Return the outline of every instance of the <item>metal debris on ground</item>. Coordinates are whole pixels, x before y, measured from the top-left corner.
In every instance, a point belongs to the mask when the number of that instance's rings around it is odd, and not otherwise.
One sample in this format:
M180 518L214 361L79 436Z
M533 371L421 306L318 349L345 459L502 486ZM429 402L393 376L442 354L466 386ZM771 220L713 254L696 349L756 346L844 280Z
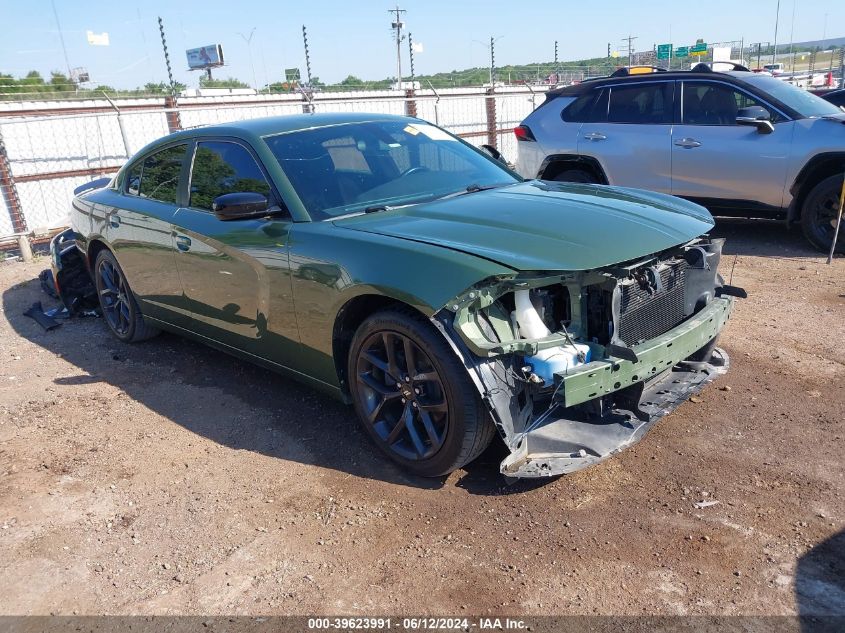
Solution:
M696 508L701 509L714 506L719 504L721 502L713 500L709 500L711 501L706 501L696 502L694 505Z

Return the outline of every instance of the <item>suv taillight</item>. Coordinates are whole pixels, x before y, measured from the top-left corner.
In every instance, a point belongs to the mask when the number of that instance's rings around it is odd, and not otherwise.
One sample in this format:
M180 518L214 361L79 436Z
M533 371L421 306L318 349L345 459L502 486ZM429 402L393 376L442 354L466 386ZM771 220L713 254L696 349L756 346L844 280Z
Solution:
M537 141L533 133L528 126L521 125L514 128L514 133L518 141Z

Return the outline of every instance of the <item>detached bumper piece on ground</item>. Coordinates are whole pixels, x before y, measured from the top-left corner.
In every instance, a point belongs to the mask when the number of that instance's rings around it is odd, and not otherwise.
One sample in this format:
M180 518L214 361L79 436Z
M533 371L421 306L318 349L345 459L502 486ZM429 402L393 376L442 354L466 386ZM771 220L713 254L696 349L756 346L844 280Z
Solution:
M69 229L53 237L51 244L51 269L45 269L39 276L42 289L50 297L61 300L62 306L45 311L40 301L35 303L23 314L33 319L48 332L62 325L59 320L79 316L96 316L98 305L96 291L81 255L75 244L73 231Z

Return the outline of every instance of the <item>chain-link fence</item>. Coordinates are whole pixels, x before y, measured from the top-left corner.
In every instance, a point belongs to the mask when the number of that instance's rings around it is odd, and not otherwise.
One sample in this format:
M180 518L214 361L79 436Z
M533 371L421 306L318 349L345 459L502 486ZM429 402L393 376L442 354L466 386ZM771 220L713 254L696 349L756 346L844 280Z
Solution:
M66 224L74 188L96 178L114 174L129 157L148 143L178 129L262 117L311 112L369 112L381 114L414 115L441 126L476 146L488 143L497 147L510 160L515 160L516 148L512 129L543 100L542 88L514 87L506 90L474 89L422 90L399 93L395 91L370 91L363 93L314 93L310 95L254 95L224 98L212 97L182 98L176 103L161 99L122 100L116 104L105 100L56 104L4 104L7 110L0 113L0 187L2 194L0 213L0 238L31 232L41 233Z

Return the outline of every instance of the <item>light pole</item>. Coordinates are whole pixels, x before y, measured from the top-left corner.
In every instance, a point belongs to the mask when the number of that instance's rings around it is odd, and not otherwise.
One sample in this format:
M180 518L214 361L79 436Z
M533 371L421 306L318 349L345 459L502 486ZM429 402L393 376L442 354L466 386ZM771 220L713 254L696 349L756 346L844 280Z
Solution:
M258 93L257 82L251 49L251 41L255 33L256 27L253 27L248 36L247 36L242 33L238 33L244 40L247 43L249 59L252 73L253 83L253 87Z
M779 14L780 0L777 0L776 17L776 21L774 35L774 44L772 58L772 64L776 64L777 46L777 39L779 19Z
M396 81L398 90L402 89L401 51L401 43L405 37L400 33L405 26L405 24L401 19L401 14L406 12L406 10L400 9L397 3L395 9L388 10L389 13L393 13L395 16L394 20L391 25L391 28L395 31L395 35L397 62L397 76Z

